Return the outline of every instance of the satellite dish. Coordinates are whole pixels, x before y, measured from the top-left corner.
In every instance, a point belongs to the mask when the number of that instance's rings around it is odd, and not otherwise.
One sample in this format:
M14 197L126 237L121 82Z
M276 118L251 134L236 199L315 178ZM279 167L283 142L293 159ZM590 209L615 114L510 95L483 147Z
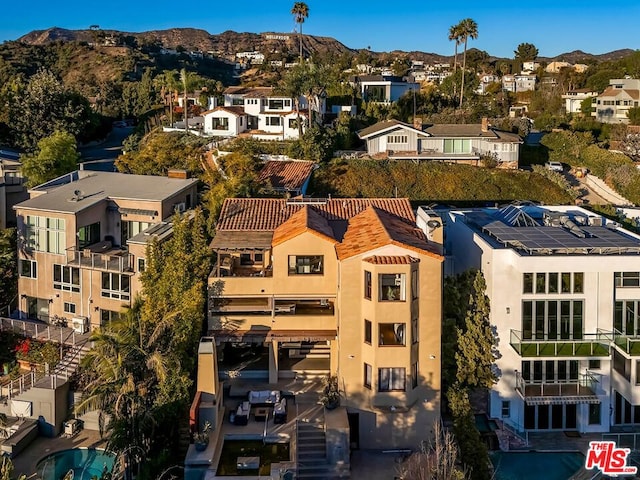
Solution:
M82 194L81 190L74 190L74 195L76 196L80 196Z
M428 221L427 222L427 226L431 229L435 229L440 227L441 225L440 221L436 220L430 220Z

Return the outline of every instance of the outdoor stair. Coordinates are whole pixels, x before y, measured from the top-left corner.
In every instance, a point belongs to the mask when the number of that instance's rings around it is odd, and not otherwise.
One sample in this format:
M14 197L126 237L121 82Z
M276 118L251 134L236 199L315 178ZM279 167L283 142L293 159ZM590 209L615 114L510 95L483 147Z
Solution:
M303 344L298 348L289 350L289 358L330 358L330 346L325 344Z
M78 369L81 361L91 348L86 341L85 343L77 344L69 350L55 368L53 373L63 377L68 378L75 373Z
M333 466L327 462L326 451L326 440L323 421L308 422L300 421L297 425L297 433L296 478L302 480L331 480L339 478L335 475Z

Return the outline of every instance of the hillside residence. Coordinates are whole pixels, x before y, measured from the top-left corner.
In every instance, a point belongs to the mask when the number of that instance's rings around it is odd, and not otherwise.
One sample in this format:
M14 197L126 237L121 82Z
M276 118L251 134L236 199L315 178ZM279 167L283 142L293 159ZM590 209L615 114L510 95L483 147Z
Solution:
M341 404L349 413L352 436L362 448L413 448L424 438L433 422L440 417L440 370L441 294L442 288L441 221L434 216L428 236L416 226L416 219L408 199L323 199L302 197L293 199L239 198L227 199L223 205L211 247L218 260L209 277L209 334L218 346L227 342L268 346L268 381L272 384L293 374L285 366L287 359L305 357L310 349L325 351L327 357L312 359L323 364L322 370L338 376L342 399ZM211 378L204 378L198 373L198 390L211 389ZM209 368L211 377L217 369Z
M562 68L572 68L573 66L572 64L567 62L561 61L555 61L548 64L545 69L545 72L549 73L553 73L555 74L559 73Z
M460 273L471 267L481 269L485 277L491 306L490 322L496 329L498 348L496 364L499 380L490 393L490 416L504 421L518 431L550 431L607 432L640 424L640 274L637 270L640 257L640 237L624 229L618 224L587 210L570 206L510 205L506 207L449 211L445 216L448 273Z
M611 79L609 85L602 93L595 97L592 104L593 110L591 114L598 121L605 123L628 123L628 110L639 106L640 96L640 79L625 78L623 79Z
M489 125L486 117L481 124L463 124L411 125L395 120L379 122L358 132L358 136L365 141L369 155L376 156L381 155L394 160L435 160L460 163L478 164L483 155L492 155L504 166L518 167L519 149L522 139L516 134L495 129Z
M476 76L478 76L479 84L475 92L481 95L486 94L487 87L494 83L500 82L499 76L495 74L480 73Z
M87 171L81 169L29 190L30 199L15 206L19 236L18 260L19 264L19 311L21 318L35 318L48 322L55 316L64 318L80 332L103 325L119 314L123 306L129 306L141 288L140 273L144 270L146 245L149 239L156 238L161 241L170 234L170 226L165 223L177 211L184 211L193 206L196 199L197 179L187 179L184 171L171 172L178 178Z
M200 106L206 110L210 110L217 107L218 99L214 96L208 95L206 91L197 91L195 92L187 93L187 103L189 107L197 105ZM184 95L181 94L176 96L175 100L180 108L184 108ZM200 101L207 102L203 106Z
M28 198L28 194L24 185L24 179L21 172L21 163L19 157L19 153L12 150L0 149L0 230L16 224L16 218L13 206Z
M565 102L565 111L568 113L581 113L581 105L584 100L588 98L593 98L598 96L598 92L595 92L590 89L578 89L567 91L567 93L562 95L562 98Z
M317 166L316 162L297 160L269 160L265 164L258 175L258 182L262 183L279 193L287 193L293 196L305 195L313 172Z
M294 99L286 96L275 94L273 87L228 87L224 93L224 105L203 113L204 121L204 133L208 135L226 137L233 137L243 134L261 139L295 139L299 137L298 122L298 116ZM308 125L309 119L309 106L305 97L300 96L299 101L300 116L304 126ZM316 113L324 113L324 99L318 99Z
M525 71L532 72L537 70L541 66L539 62L531 61L524 61L522 65L522 69Z
M404 78L391 75L363 75L361 76L353 76L349 78L349 83L353 86L359 89L362 99L366 102L384 103L387 104L397 101L402 95L411 90L419 91L420 87L418 83L408 81Z
M534 91L537 81L537 76L534 74L521 73L519 74L507 74L502 77L502 84L504 90L512 92Z

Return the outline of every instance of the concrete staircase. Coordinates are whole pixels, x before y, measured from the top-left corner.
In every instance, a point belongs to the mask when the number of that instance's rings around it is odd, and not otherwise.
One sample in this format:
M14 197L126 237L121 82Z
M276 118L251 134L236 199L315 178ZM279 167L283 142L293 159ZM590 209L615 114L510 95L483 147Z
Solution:
M84 357L90 351L91 347L87 342L77 344L70 349L56 366L53 373L56 375L68 378L75 373L78 369L81 361Z
M308 422L300 421L297 425L297 450L296 467L297 473L296 478L302 480L331 480L339 478L334 473L333 467L327 462L326 453L326 441L323 421L317 420L313 422Z
M289 358L330 358L330 346L325 343L320 342L318 343L310 343L302 342L299 348L291 349L289 351Z

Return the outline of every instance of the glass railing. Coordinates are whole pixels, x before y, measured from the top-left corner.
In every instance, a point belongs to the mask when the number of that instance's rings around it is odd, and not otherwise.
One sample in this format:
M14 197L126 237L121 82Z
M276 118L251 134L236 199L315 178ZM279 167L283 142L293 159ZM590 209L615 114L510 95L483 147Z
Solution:
M542 336L542 338L531 338L523 339L522 332L515 330L511 330L510 335L510 344L519 355L523 357L541 357L546 356L550 357L577 356L609 356L609 347L614 338L614 333L600 330L596 333L590 334L583 334L581 339L571 339L551 338L547 335Z
M103 270L117 272L133 272L133 255L124 249L116 251L112 249L108 252L102 253L95 253L88 249L79 250L74 247L66 249L67 265L90 269Z
M547 397L551 396L555 397L570 396L589 396L597 394L598 379L591 372L587 371L578 375L578 378L569 379L539 380L524 379L519 371L516 374L516 388L525 397Z
M614 334L614 342L616 346L630 355L640 355L640 335L626 335L619 331L614 329L613 336Z

